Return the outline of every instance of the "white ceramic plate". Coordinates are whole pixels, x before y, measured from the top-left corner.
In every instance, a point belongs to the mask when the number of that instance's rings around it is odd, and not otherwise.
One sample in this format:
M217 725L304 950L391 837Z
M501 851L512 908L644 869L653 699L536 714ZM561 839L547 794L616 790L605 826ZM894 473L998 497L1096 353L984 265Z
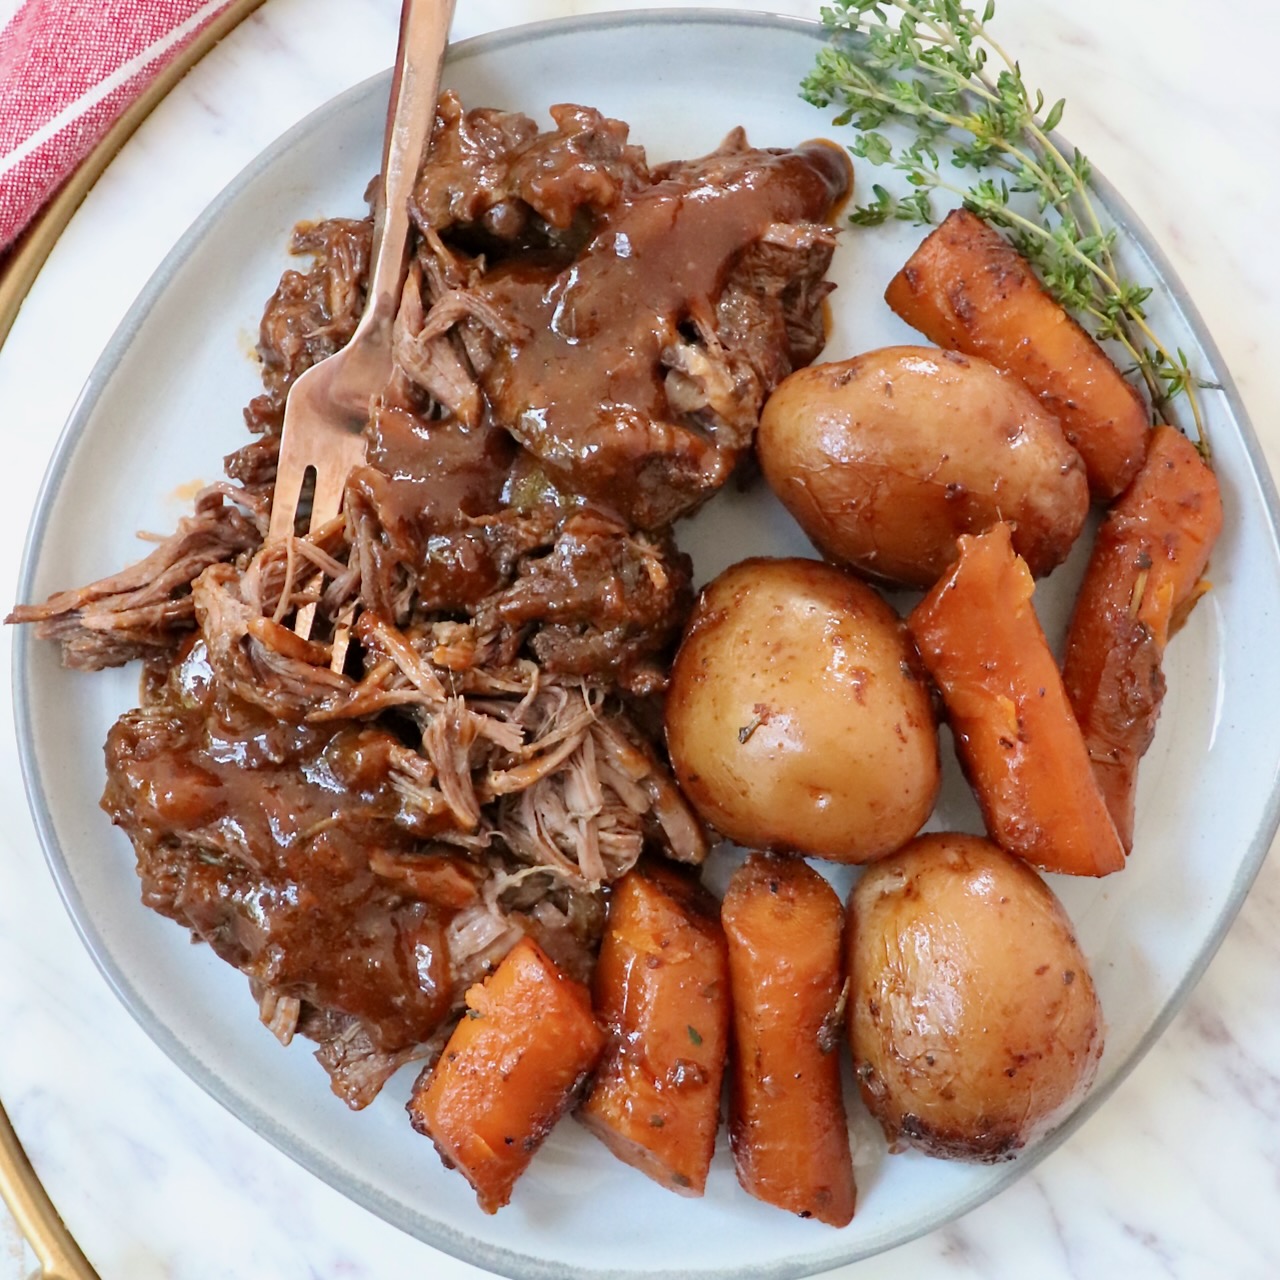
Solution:
M301 1040L286 1052L257 1021L244 979L172 924L140 908L131 850L96 806L103 780L101 746L111 721L137 698L135 670L83 676L60 669L55 648L19 636L15 660L17 714L30 796L54 875L86 944L133 1015L187 1073L259 1132L349 1196L423 1239L485 1268L515 1276L803 1276L886 1249L971 1208L1008 1183L1095 1110L1161 1031L1211 957L1246 893L1276 829L1280 674L1273 658L1280 590L1275 497L1257 444L1211 343L1169 269L1117 196L1103 189L1110 212L1124 226L1125 266L1158 286L1150 305L1153 325L1226 389L1205 394L1227 522L1212 568L1214 586L1168 654L1169 691L1156 743L1143 765L1135 852L1125 872L1100 883L1055 879L1093 968L1109 1025L1108 1047L1091 1097L1057 1133L1009 1166L977 1167L885 1154L878 1134L850 1093L860 1200L854 1224L841 1232L763 1207L739 1190L722 1140L705 1199L690 1202L661 1191L568 1121L555 1130L501 1215L484 1217L462 1178L444 1171L430 1144L411 1131L402 1110L415 1068L406 1068L364 1114L347 1112ZM378 161L388 81L382 76L338 98L275 144L225 191L165 261L100 359L60 443L41 497L21 583L24 600L93 579L138 557L133 531L172 528L196 482L218 477L221 457L245 439L239 411L258 388L250 353L261 309L287 261L284 244L298 219L361 212L361 194ZM828 130L827 119L796 96L822 35L815 25L757 15L688 11L640 13L552 23L468 41L453 49L446 79L470 104L517 108L541 117L553 102L582 101L628 121L653 160L708 151L738 122L758 145L786 145ZM922 233L904 227L846 234L835 261L835 325L826 359L915 337L882 304L881 291ZM721 495L681 536L704 580L747 553L811 553L789 518L764 493ZM1083 562L1079 554L1036 597L1049 630L1060 629ZM933 828L980 829L976 811L953 765Z

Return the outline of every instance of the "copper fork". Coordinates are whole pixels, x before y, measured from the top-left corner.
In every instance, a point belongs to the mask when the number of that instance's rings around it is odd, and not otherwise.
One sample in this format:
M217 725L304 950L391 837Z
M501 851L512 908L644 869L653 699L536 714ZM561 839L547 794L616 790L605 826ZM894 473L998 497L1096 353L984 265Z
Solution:
M318 529L339 514L347 477L365 458L364 430L373 400L384 391L392 375L392 330L407 272L410 224L409 199L432 133L443 60L456 0L404 0L375 213L370 274L365 309L348 345L299 375L287 395L268 539L273 541L294 535L299 503L308 474L315 480L308 529ZM348 618L342 619L335 633L331 666L339 671L346 656ZM315 603L298 608L294 630L305 639L314 624Z

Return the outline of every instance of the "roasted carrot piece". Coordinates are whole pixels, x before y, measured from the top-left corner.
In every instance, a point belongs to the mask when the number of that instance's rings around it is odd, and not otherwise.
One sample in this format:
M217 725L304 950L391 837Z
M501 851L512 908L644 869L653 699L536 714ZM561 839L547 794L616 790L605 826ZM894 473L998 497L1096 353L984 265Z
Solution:
M1161 661L1169 638L1199 597L1201 579L1224 517L1217 481L1192 444L1175 429L1163 425L1154 431L1145 465L1100 528L1069 628L1063 674L1067 692L1084 736L1095 773L1126 850L1132 847L1137 766L1152 742L1165 688Z
M656 863L631 871L614 886L594 982L595 1011L608 1030L610 1040L590 1094L575 1115L617 1155L668 1189L690 1196L703 1195L720 1118L720 1094L728 1047L729 997L726 944L714 901L692 878Z
M983 358L1022 381L1058 419L1066 437L1083 457L1094 498L1111 500L1128 485L1144 458L1150 424L1141 398L1091 336L1046 292L1024 258L995 230L970 211L954 210L923 242L885 291L886 302L902 319L942 347Z
M563 974L532 939L525 937L512 949L489 978L466 991L466 1011L433 1069L419 1077L407 1108L414 1128L432 1139L447 1167L457 1167L474 1187L481 1209L492 1214L509 1202L513 1186L598 1060L606 1038L593 1016L587 987Z
M1012 550L1009 526L1001 523L980 536L959 537L960 559L911 613L907 621L925 663L942 695L960 759L984 814L988 832L1001 846L1043 870L1078 875L1102 876L1124 867L1124 851L1091 768L1085 743L1069 703L1059 671L1032 606L1033 580L1024 562Z
M722 919L728 939L734 1035L731 1075L729 1136L739 1181L747 1192L769 1204L836 1226L845 1226L853 1216L856 1198L838 1049L843 1037L842 906L832 887L802 860L755 853L732 876L722 904Z

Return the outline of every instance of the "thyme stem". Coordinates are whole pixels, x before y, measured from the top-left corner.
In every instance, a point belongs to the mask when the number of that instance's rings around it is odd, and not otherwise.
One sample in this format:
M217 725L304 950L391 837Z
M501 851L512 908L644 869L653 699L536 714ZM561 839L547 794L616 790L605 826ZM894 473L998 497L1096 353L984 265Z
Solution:
M1047 290L1066 308L1084 319L1100 341L1113 340L1126 352L1149 395L1155 418L1176 424L1173 401L1185 396L1202 452L1208 453L1199 389L1210 385L1196 377L1182 351L1171 352L1152 330L1142 307L1152 290L1120 273L1112 250L1117 231L1105 227L1092 194L1089 161L1077 151L1069 160L1052 136L1062 116L1064 100L1045 110L1044 95L1028 91L1019 65L989 32L995 0L986 0L981 14L958 0L834 0L821 14L828 29L861 38L825 47L802 87L805 98L819 106L838 106L837 124L853 123L859 132L850 149L854 155L904 172L912 193L898 196L875 184L873 201L854 210L851 220L869 226L894 218L925 225L934 221L931 193L944 191L959 197L967 207L1004 231L1037 271ZM943 178L940 151L948 152L951 167L976 173L974 184L967 188ZM896 147L879 129L885 123L904 125L914 140ZM1035 213L1024 212L1023 199L1035 203Z

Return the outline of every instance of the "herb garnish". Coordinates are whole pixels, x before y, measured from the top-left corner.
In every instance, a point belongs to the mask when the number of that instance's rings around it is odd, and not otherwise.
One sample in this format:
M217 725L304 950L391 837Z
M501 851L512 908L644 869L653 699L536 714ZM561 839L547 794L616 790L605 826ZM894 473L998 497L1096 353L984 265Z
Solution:
M1176 424L1171 401L1186 395L1202 453L1207 446L1198 389L1214 385L1197 379L1183 350L1169 351L1148 325L1143 306L1152 289L1122 276L1113 258L1116 228L1104 227L1091 197L1089 161L1077 149L1067 158L1051 135L1063 116L1065 99L1046 109L1044 95L1026 88L1019 66L988 32L996 4L987 0L981 15L956 0L836 0L821 12L827 28L863 37L825 46L802 86L803 97L818 107L839 106L836 125L853 124L859 131L850 152L878 166L889 165L905 173L912 192L899 197L876 183L872 201L855 209L850 220L861 225L878 225L892 218L920 225L933 223L932 194L940 190L960 197L968 209L1004 230L1061 305L1081 317L1099 340L1115 339L1124 349L1143 380L1159 420ZM975 172L975 182L966 188L944 177L939 149L948 153L953 168ZM897 146L879 130L886 124L904 124L913 141Z

